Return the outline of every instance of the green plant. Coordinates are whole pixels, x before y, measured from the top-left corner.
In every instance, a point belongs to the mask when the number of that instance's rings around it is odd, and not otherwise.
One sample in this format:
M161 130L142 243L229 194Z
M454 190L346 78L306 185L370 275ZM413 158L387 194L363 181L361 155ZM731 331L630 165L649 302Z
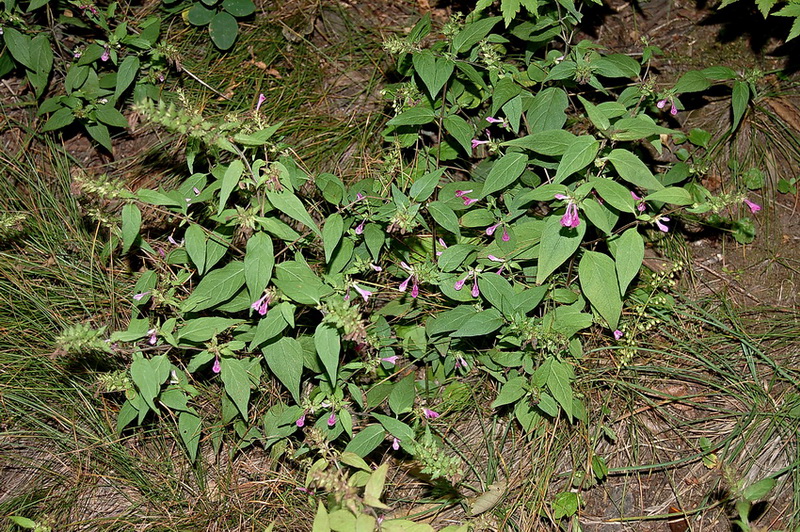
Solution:
M208 30L211 40L217 48L224 51L229 49L233 46L239 31L237 19L247 17L253 14L256 8L252 0L201 0L196 2L187 10L186 19L194 26L208 26Z

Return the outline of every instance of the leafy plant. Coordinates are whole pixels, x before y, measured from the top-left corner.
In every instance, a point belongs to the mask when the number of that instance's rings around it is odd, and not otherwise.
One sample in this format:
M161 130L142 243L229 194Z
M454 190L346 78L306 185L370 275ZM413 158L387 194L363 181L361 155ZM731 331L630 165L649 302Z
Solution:
M201 0L194 3L186 14L187 20L194 26L208 26L208 30L211 40L218 49L225 51L232 47L238 34L238 23L237 18L243 18L252 15L255 11L255 4L250 0Z

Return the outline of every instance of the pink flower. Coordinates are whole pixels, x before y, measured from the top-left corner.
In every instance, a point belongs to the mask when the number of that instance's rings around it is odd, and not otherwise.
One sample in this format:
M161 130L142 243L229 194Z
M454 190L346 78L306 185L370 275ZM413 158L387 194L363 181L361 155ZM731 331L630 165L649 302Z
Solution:
M471 296L477 298L480 294L480 292L477 280L476 274L473 278L473 285L471 291Z
M614 339L616 340L620 340L622 337L624 333L620 330L618 329L613 332Z
M505 226L503 228L502 238L501 236L502 241L507 242L510 240L510 236Z
M297 427L303 427L305 424L306 417L306 413L304 412L296 421L295 423Z
M667 102L668 102L667 99L663 99L659 101L656 103L657 108L662 109L666 106Z
M438 241L439 247L440 245L442 249L436 251L436 256L440 256L443 252L444 249L447 249L447 245L445 241L440 237L439 239L438 237Z
M357 235L361 235L363 233L365 225L365 220L361 220L363 221L355 228L355 232Z
M637 207L638 212L643 212L647 209L645 203L642 198L638 196L635 192L631 191L631 194L632 198L638 202Z
M221 370L221 365L219 357L217 356L212 367L212 372L216 374L219 374Z
M372 263L371 262L369 266L376 272L380 272L382 271L382 267L379 266Z
M414 282L410 294L412 298L417 298L419 294L419 286L415 277Z
M468 365L466 361L462 356L457 356L455 364L455 368L459 368L463 367L463 368L468 370L469 369Z
M148 330L146 334L149 335L148 343L151 345L155 345L157 341L157 332L155 328Z
M580 218L579 218L577 205L573 202L569 202L565 214L561 217L560 223L563 227L574 228L578 227L580 224Z
M490 142L487 140L481 140L473 139L471 142L472 149L474 149L481 145L487 144Z
M399 291L404 292L407 290L408 285L410 282L413 276L410 276L398 286Z
M464 288L463 287L466 281L469 277L469 274L462 279L458 281L454 284L454 288L457 292Z
M100 58L100 60L104 62L108 60L110 56L110 52L108 47L106 46L104 49L104 51Z
M678 113L678 109L673 103L671 106L670 110L670 114L673 116L677 115Z
M654 222L660 231L664 232L668 232L670 228L661 221L666 221L667 223L671 219L665 216L658 216L654 221Z
M410 272L410 276L402 283L399 285L398 289L402 292L406 292L409 283L412 283L412 289L410 293L411 297L414 298L418 297L419 291L418 281L413 268L403 261L401 261L400 266L407 271Z
M475 199L464 196L463 199L463 203L465 206L469 206L474 203L478 201L479 201L479 199Z
M440 414L428 408L423 408L423 412L424 416L428 419L435 419L441 416L440 415Z
M392 449L396 451L399 450L400 446L400 441L398 438L394 437L392 443Z
M457 190L454 195L459 198L460 198L469 193L473 192L473 190L471 189L469 190Z
M753 202L746 198L743 201L749 209L752 214L754 214L761 210L762 208L761 206Z
M396 362L399 357L399 355L394 355L392 356L386 357L379 359L382 361L380 362L385 362L396 366Z
M368 302L369 298L373 293L373 292L360 288L358 285L354 284L353 286L354 288L364 300L366 302Z
M359 193L356 194L356 200L359 201L365 198L365 195L359 192Z
M327 421L327 423L329 427L333 427L336 423L336 416L334 412L332 412L329 417Z
M133 298L135 301L139 301L141 300L151 292L148 291L146 292L134 294Z
M489 123L492 124L499 123L503 123L504 121L505 120L495 118L490 116L488 116L484 119Z
M269 304L271 301L271 294L265 294L263 297L256 301L251 304L251 309L256 310L261 316L265 316L268 310Z
M569 198L569 196L559 193L558 193L554 195L555 200L556 199L563 200L568 200Z
M266 100L266 96L262 93L261 93L258 98L256 106L255 111L257 114L259 112L260 108L265 101Z
M502 223L497 223L493 225L488 227L487 227L485 231L486 235L490 236L493 235L496 230L501 224Z

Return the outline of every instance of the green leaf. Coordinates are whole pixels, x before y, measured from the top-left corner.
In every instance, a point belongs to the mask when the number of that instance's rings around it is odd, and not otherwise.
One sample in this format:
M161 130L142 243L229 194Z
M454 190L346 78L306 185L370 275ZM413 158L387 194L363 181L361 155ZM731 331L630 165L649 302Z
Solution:
M581 243L586 230L586 224L582 223L573 229L561 226L559 216L549 216L546 221L542 234L539 250L539 257L536 284L541 284L560 266L575 253Z
M503 384L497 398L491 403L490 408L497 408L504 405L514 403L523 397L528 392L528 379L524 377L514 377Z
M617 328L622 309L622 301L620 295L620 287L616 272L615 261L610 257L601 253L590 251L585 251L580 261L578 271L579 278L583 294L597 311L608 323L609 327L613 330Z
M656 135L670 135L675 133L675 131L658 125L644 115L641 115L634 118L623 118L615 122L607 133L612 140L625 141L630 141L637 140Z
M221 181L219 203L217 215L220 215L227 205L228 200L232 192L238 185L244 170L244 164L239 160L235 160L226 168Z
M273 282L286 296L299 303L306 305L319 305L321 298L332 293L332 289L323 283L310 268L307 264L296 261L285 261L275 267L276 277Z
M291 394L296 403L300 404L302 400L300 389L301 378L303 369L303 348L299 341L289 337L283 337L276 342L265 346L262 350L263 355L269 369L287 389Z
M456 63L444 57L436 58L430 50L427 49L413 54L412 61L415 71L422 80L427 89L431 99L435 99L452 74Z
M435 115L431 108L423 106L419 106L408 109L387 122L387 126L423 125L434 121Z
M756 502L763 498L773 489L776 484L776 480L773 478L765 478L745 488L742 493L742 498L751 502Z
M414 201L423 202L429 198L436 188L445 170L443 167L418 178L416 178L409 191L409 195Z
M504 320L497 309L492 308L487 310L481 311L468 318L456 331L451 334L452 337L470 337L487 335L497 330L504 324Z
M224 51L230 49L234 42L238 33L238 24L235 18L230 14L224 11L215 14L209 23L209 33L212 41L219 49Z
M433 318L428 319L426 323L426 331L429 336L441 334L457 330L470 317L478 312L473 307L468 305L461 305L449 310L438 314Z
M428 204L428 211L436 222L445 229L458 236L461 234L458 219L453 210L443 202L435 201Z
M595 74L611 78L631 78L635 79L639 77L641 66L638 61L624 54L611 54L592 61L591 65Z
M184 238L185 248L190 259L197 269L199 275L203 275L205 271L206 255L207 244L206 239L206 234L203 228L199 224L191 223L185 232Z
M86 130L93 139L104 148L110 152L113 150L109 131L106 125L99 124L94 125L86 125Z
M608 154L608 159L614 167L621 178L629 182L642 189L650 191L664 189L663 185L654 177L650 170L641 159L631 152L624 149L614 149Z
M309 214L307 209L296 195L287 190L282 192L266 191L266 195L271 204L286 215L310 228L314 233L321 237L321 232Z
M314 334L314 343L316 350L330 380L330 383L335 386L337 382L337 375L341 345L338 330L325 323L320 323L317 327Z
M332 204L337 205L341 203L346 193L346 188L339 178L330 173L322 173L317 176L315 183L322 193L325 200Z
M275 261L274 249L271 237L267 234L263 232L256 232L248 240L243 264L246 284L252 300L254 301L260 298L271 277Z
M619 211L631 213L636 213L636 203L631 194L629 189L613 180L601 177L589 180L593 187L601 198Z
M552 504L554 518L558 520L567 517L575 516L579 507L579 498L577 493L569 492L561 492L556 495Z
M52 114L42 127L40 131L44 132L58 130L70 125L75 119L75 117L72 110L68 108L60 108Z
M204 317L187 320L183 326L178 331L177 336L180 341L185 341L197 343L207 341L221 332L235 325L241 323L241 320L211 316L209 317Z
M394 384L388 399L389 405L392 411L398 415L411 411L416 397L415 388L415 375L411 373L399 382Z
M455 115L444 117L443 121L443 125L446 131L456 139L461 147L463 147L466 153L471 154L472 149L471 144L474 132L473 127L465 120L459 116Z
M220 361L220 377L224 385L225 391L234 404L244 420L248 420L248 406L251 390L251 381L248 372L250 361L249 359L239 359L226 357L222 357Z
M39 525L34 521L28 518L22 516L12 515L8 518L15 523L15 524L24 528L35 529L33 530L39 529Z
M644 199L646 201L651 201L667 203L677 205L692 205L694 201L690 193L685 188L679 187L667 187L647 195Z
M574 173L583 169L595 160L599 147L599 143L592 135L583 135L575 138L564 153L557 169L554 179L554 183L560 183L565 179Z
M505 189L520 177L524 171L527 165L527 156L521 153L515 152L509 152L493 164L487 176L481 193L481 197L485 197L492 193Z
M256 8L255 4L250 0L224 0L222 3L222 9L236 17L245 17L254 13Z
M611 235L614 227L620 217L613 212L605 205L590 197L587 197L581 203L581 208L584 214L590 223L607 235Z
M732 132L736 130L746 110L750 100L750 90L747 82L738 81L734 81L732 93L732 101L733 119L731 127Z
M566 122L567 117L565 112L569 105L569 100L567 94L564 89L556 87L551 87L542 91L534 97L526 107L526 113L528 124L528 131L539 132L550 130L558 130L562 128Z
M344 452L351 452L361 457L366 457L384 441L386 432L382 425L378 424L370 424L359 431L347 445Z
M680 77L673 90L677 94L691 92L700 92L708 89L711 85L711 83L707 77L702 73L698 71L688 71Z
M139 237L141 227L142 217L141 212L137 206L132 203L127 203L122 210L122 229L121 227L123 245L122 250L123 254L127 253Z
M178 430L191 462L195 461L197 456L201 433L202 426L202 422L201 418L194 414L187 412L181 412L179 415Z
M547 378L547 386L553 396L567 415L571 423L573 419L573 394L571 384L572 371L566 364L551 358L552 362L549 374Z
M383 427L394 437L398 438L404 445L414 441L414 432L412 428L405 423L389 416L372 412L373 417L380 422Z
M209 24L214 17L216 11L205 7L201 2L197 2L192 5L187 14L187 18L190 24L197 26L205 26Z
M452 50L456 53L460 53L465 52L486 37L491 31L496 24L503 17L489 17L466 25L462 30L453 37L452 44Z
M110 104L106 104L97 107L94 112L94 116L98 121L110 126L116 127L127 128L128 126L128 121L121 113Z
M183 312L198 312L215 306L231 298L245 284L244 265L242 261L234 261L223 267L207 274L200 282L189 297L183 303L181 307Z
M131 379L138 389L142 398L151 410L156 411L157 409L154 400L160 392L161 386L169 377L170 373L170 365L169 361L165 355L159 355L147 360L140 355L134 357L130 370Z
M263 343L278 337L288 325L287 321L275 306L264 318L260 319L256 328L254 336L250 343L249 350L254 350Z
M342 216L338 213L332 213L326 220L322 230L323 243L325 259L326 263L330 263L332 255L340 242L344 233L344 221Z
M483 272L480 277L479 286L482 296L493 306L506 316L511 312L511 302L514 297L514 292L509 282L499 274L491 272Z
M431 19L430 12L427 12L416 24L407 37L407 41L411 44L416 44L429 34L431 30Z
M3 38L10 53L14 60L31 70L37 70L37 66L31 56L31 39L12 27L4 27Z
M134 55L129 55L123 60L118 69L116 84L114 95L114 100L117 100L133 82L136 78L140 65L140 61L138 57Z
M627 230L615 240L611 248L615 261L620 294L624 295L630 283L638 274L641 268L644 257L644 242L641 236L635 227Z
M582 104L590 120L597 129L603 131L609 129L610 125L609 119L598 107L579 95L578 98Z

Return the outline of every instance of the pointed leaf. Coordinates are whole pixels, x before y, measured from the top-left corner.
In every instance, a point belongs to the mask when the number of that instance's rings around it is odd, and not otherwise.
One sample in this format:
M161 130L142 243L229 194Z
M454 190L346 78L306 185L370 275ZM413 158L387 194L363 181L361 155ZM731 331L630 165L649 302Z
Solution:
M267 346L262 349L263 356L270 370L288 390L297 404L301 404L302 398L300 391L300 385L303 368L303 357L304 357L302 345L295 338L285 337L274 343Z
M601 316L608 322L609 327L613 330L617 328L622 309L622 301L620 296L619 283L616 273L615 262L608 256L599 252L585 251L580 261L578 271L581 287L584 295Z
M599 147L599 143L593 136L587 135L583 135L576 138L565 151L559 164L554 179L554 183L559 183L574 173L583 169L595 160Z
M539 248L539 257L536 284L541 284L559 267L573 255L581 243L586 230L586 224L582 223L573 229L561 226L559 216L549 216L547 220L543 231Z
M275 259L273 244L270 236L263 232L257 232L248 239L244 260L244 271L246 284L251 298L254 301L260 298L272 275Z
M325 323L321 323L315 330L314 339L315 348L322 363L330 379L330 383L335 386L337 382L337 375L341 345L338 330Z
M483 188L481 193L481 197L485 197L492 193L502 190L509 186L521 176L525 169L527 164L527 156L521 153L511 151L495 162L488 174Z

